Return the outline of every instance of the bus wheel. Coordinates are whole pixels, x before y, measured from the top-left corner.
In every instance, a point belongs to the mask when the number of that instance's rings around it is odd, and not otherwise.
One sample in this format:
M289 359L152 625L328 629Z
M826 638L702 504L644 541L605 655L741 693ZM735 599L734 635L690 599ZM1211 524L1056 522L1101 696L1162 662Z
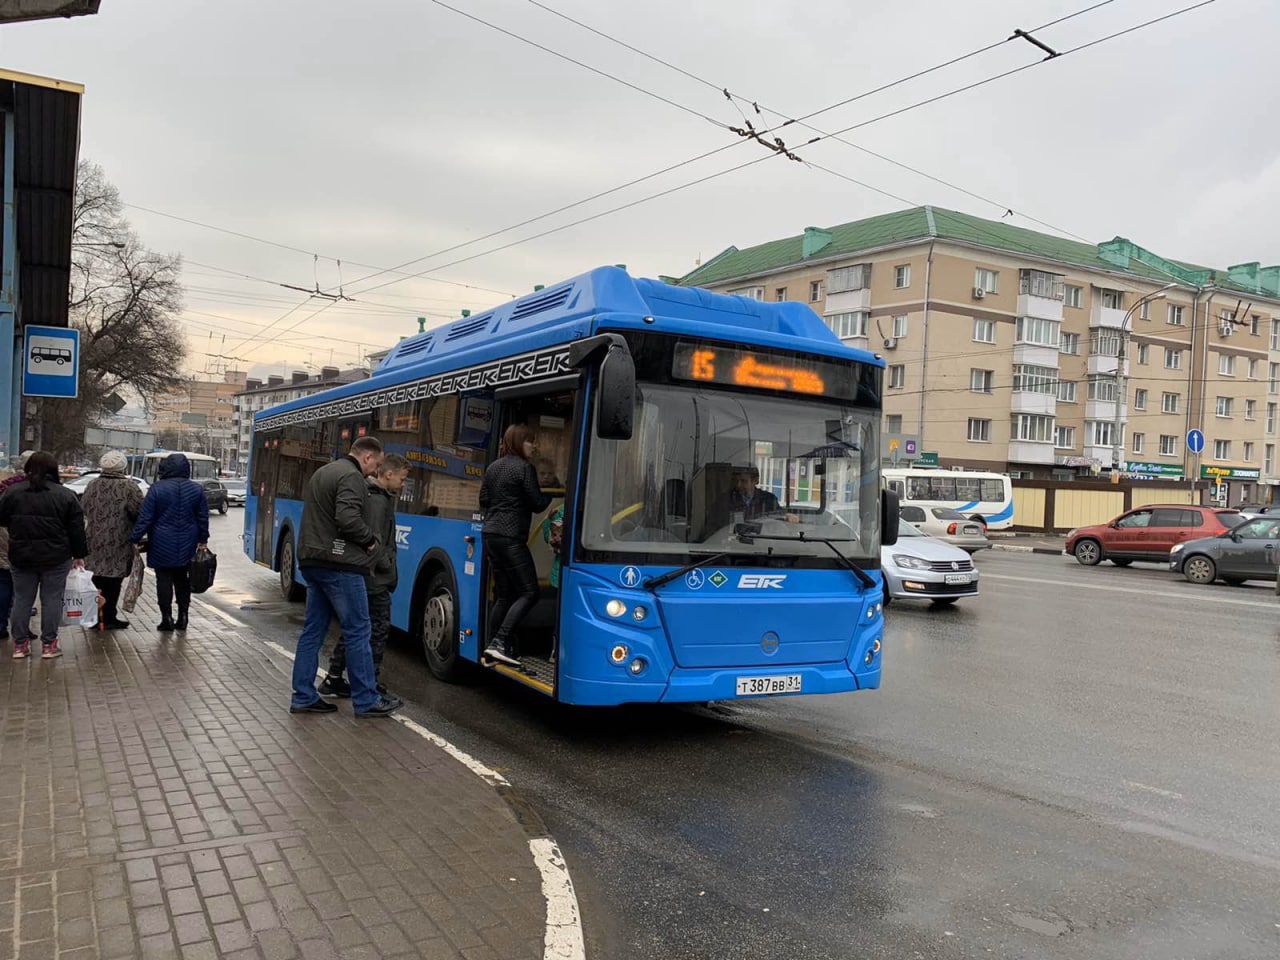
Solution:
M279 579L281 594L287 602L298 602L304 599L306 589L297 583L294 576L295 570L295 549L291 531L286 530L280 549L279 562Z
M421 621L421 637L426 660L431 673L438 679L448 682L455 682L461 679L463 664L458 648L456 600L452 577L444 570L435 573L428 583Z

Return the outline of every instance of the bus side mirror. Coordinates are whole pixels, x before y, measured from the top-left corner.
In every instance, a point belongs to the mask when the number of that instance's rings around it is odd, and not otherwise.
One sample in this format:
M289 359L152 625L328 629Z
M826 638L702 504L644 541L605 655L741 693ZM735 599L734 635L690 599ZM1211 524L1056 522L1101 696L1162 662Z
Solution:
M890 489L883 489L881 503L881 543L885 546L892 546L898 541L900 518L900 499L898 494Z
M626 341L618 334L604 334L574 343L571 347L569 359L571 367L581 367L599 360L597 387L595 432L600 439L619 440L630 440L633 434L636 393L635 365Z

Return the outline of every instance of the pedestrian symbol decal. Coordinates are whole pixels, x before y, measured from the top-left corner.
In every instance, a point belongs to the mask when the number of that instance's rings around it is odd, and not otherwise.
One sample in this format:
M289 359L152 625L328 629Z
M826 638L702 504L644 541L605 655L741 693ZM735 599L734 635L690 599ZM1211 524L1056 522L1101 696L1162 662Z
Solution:
M714 587L719 588L723 586L728 581L728 577L721 571L717 570L712 573L708 579Z
M638 568L634 566L625 566L620 574L620 582L627 587L634 587L638 585L641 578L641 574Z
M705 584L705 576L700 569L693 569L687 574L685 579L687 587L692 590L698 590Z

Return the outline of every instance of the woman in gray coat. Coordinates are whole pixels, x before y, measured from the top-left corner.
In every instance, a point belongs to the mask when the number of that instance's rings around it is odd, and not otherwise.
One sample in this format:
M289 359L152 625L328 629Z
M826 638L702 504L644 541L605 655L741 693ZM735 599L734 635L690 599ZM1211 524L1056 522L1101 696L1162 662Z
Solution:
M94 574L94 583L103 595L102 625L107 630L126 629L130 624L119 617L118 606L123 580L129 576L135 555L131 539L131 532L141 510L143 496L137 483L127 475L127 458L120 451L107 451L100 460L100 475L88 484L82 499L89 553L86 565Z

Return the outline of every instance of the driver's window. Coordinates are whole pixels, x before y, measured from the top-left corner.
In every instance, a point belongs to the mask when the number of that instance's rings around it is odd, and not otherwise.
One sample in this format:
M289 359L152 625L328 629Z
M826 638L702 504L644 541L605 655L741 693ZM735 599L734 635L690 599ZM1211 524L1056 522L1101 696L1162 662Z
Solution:
M1117 527L1122 528L1144 528L1149 525L1152 517L1151 511L1140 511L1128 515L1120 519L1117 523Z
M1234 532L1240 539L1251 540L1276 540L1280 530L1280 521L1259 519L1244 524L1236 528Z

